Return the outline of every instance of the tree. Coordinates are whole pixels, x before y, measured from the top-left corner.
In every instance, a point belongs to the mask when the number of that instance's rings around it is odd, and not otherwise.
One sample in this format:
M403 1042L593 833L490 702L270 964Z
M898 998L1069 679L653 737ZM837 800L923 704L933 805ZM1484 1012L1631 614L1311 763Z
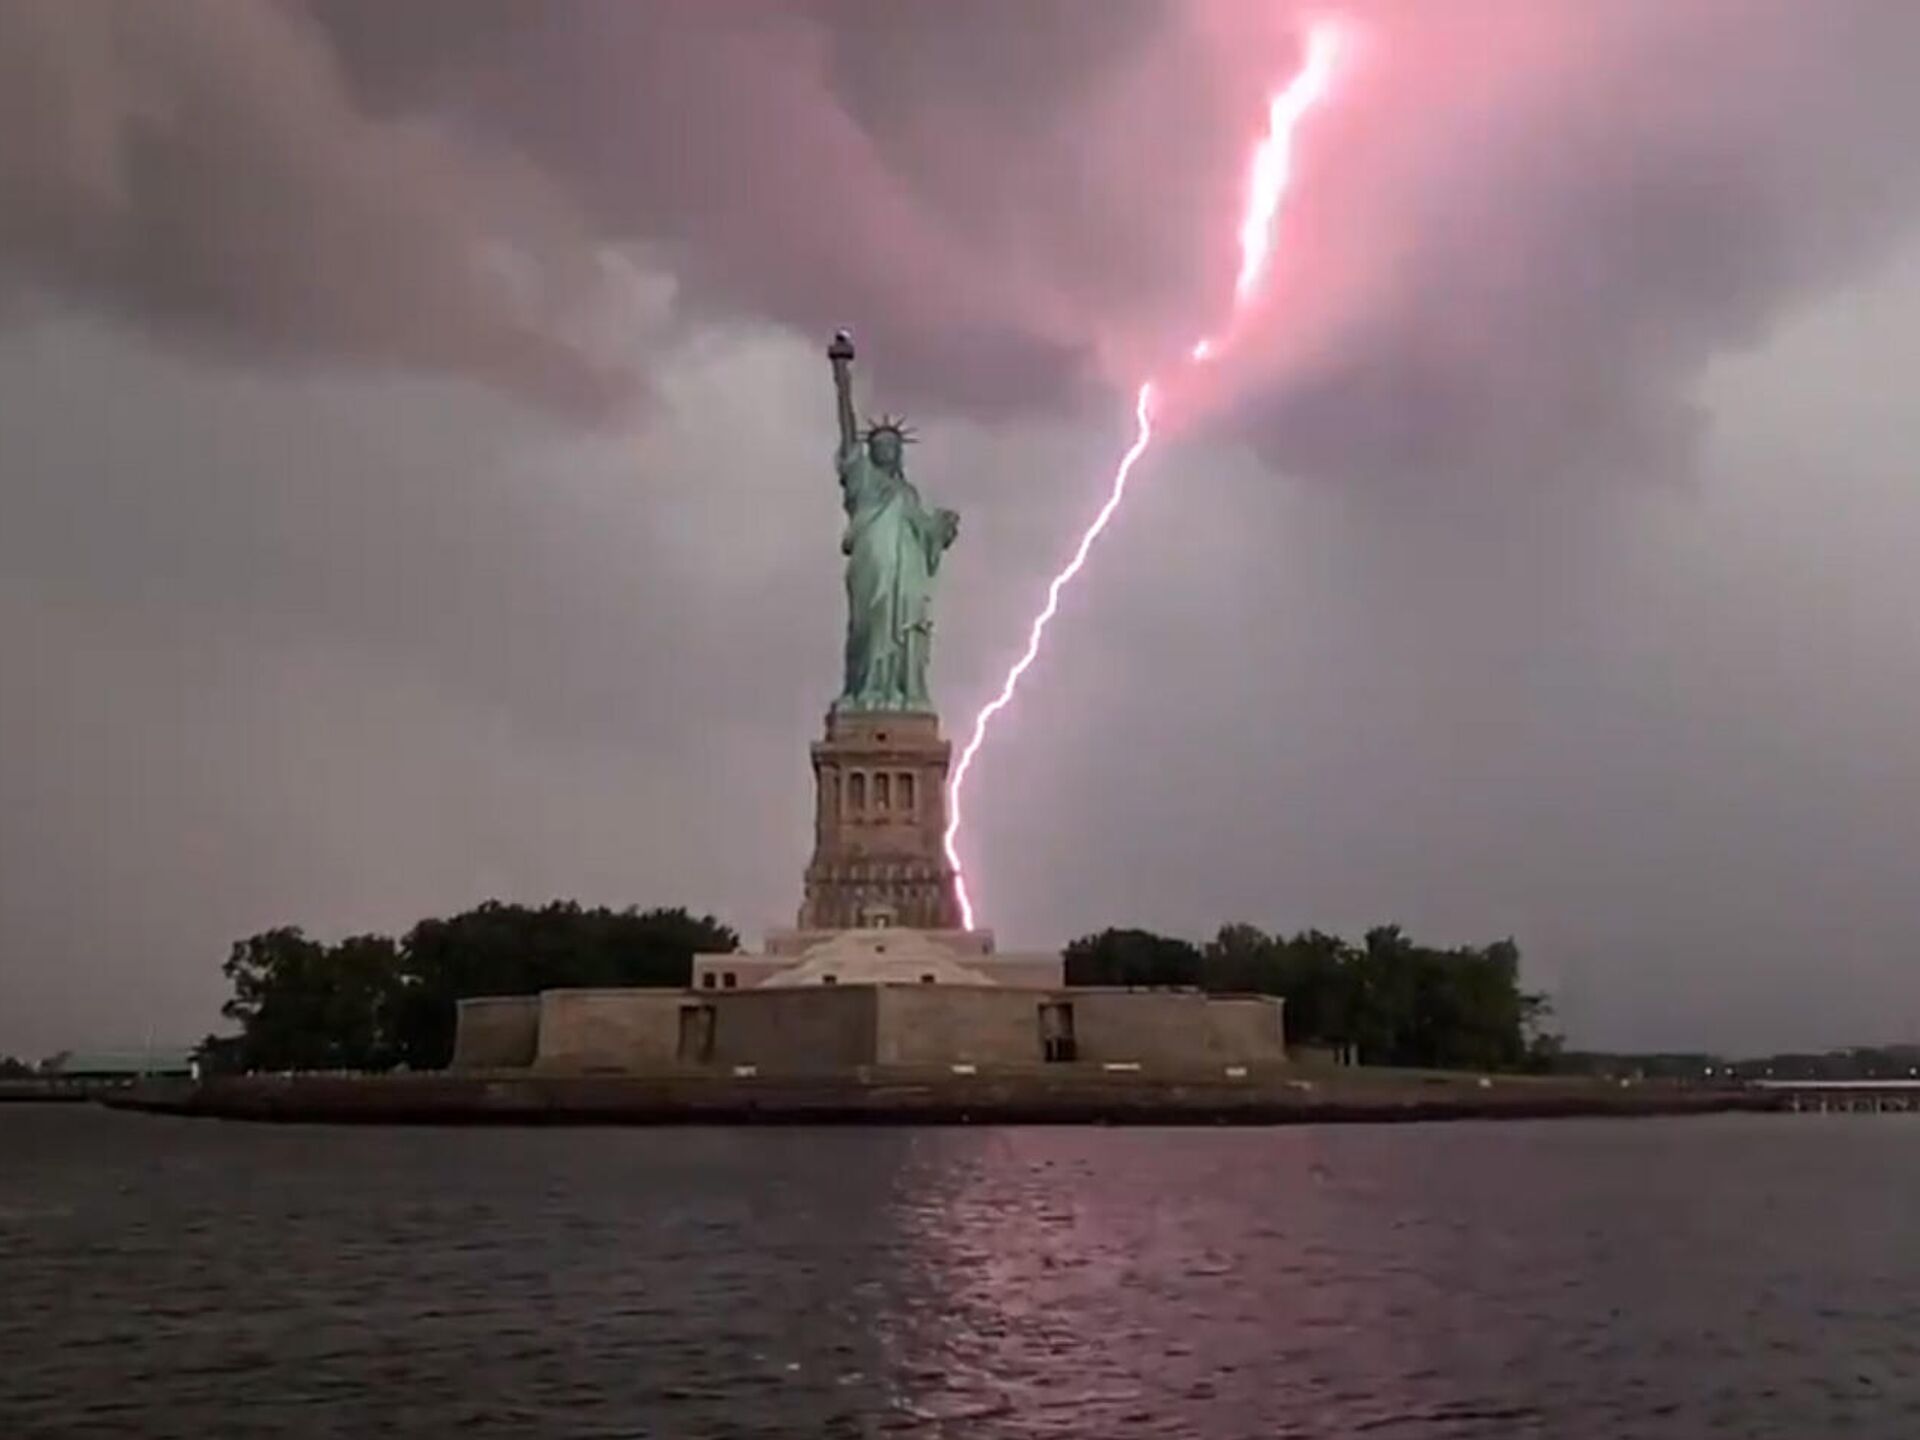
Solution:
M1444 951L1416 944L1398 925L1376 926L1358 946L1321 931L1306 931L1284 939L1249 923L1223 925L1202 951L1184 940L1135 929L1103 931L1076 941L1066 950L1066 980L1071 985L1200 985L1210 992L1270 994L1285 998L1284 1022L1289 1043L1352 1045L1365 1063L1430 1068L1512 1069L1549 1062L1556 1041L1542 1030L1547 1002L1519 990L1519 950L1511 940Z
M456 916L422 920L399 942L384 936L362 934L328 947L287 926L236 943L223 969L234 989L222 1012L241 1027L238 1036L208 1038L198 1052L210 1070L440 1068L451 1056L458 999L482 995L523 995L554 988L609 986L686 986L694 953L734 951L739 937L712 917L694 917L683 909L586 909L570 901L537 908L490 902Z
M1224 925L1203 954L1204 987L1211 992L1269 994L1285 997L1285 1029L1289 1043L1343 1043L1348 1037L1352 1009L1353 949L1338 937L1315 931L1304 932L1287 941L1245 923Z
M401 943L406 961L397 1023L399 1056L412 1068L441 1068L451 1059L457 999L486 995L524 995L548 989L607 986L680 988L690 984L693 955L738 950L738 934L710 916L696 918L683 908L648 910L584 909L574 902L554 902L539 909L491 901L461 915L419 922Z
M1283 942L1250 924L1231 923L1223 926L1202 951L1202 977L1205 988L1217 993L1285 993L1280 984Z
M1064 952L1065 981L1070 985L1099 986L1198 986L1201 974L1201 951L1190 942L1137 929L1110 929L1072 941Z
M207 1035L194 1050L194 1057L200 1064L202 1073L208 1075L236 1073L247 1069L246 1037L244 1033L236 1035Z
M222 1014L241 1025L238 1063L249 1069L375 1069L389 1066L396 1055L395 1015L401 984L398 950L390 938L372 935L352 937L331 948L309 938L298 927L281 927L235 943L223 970L233 986L233 996L222 1006Z
M36 1072L32 1066L10 1055L0 1056L0 1079L19 1079L32 1077Z
M1346 1040L1354 1045L1363 1064L1419 1065L1418 1045L1413 1033L1418 1004L1415 951L1398 926L1388 925L1369 930L1352 961L1353 1011Z
M1336 936L1312 930L1285 940L1246 923L1223 926L1203 954L1203 980L1208 991L1276 994L1286 998L1285 1023L1288 1042L1352 1045L1365 1063L1436 1068L1513 1069L1550 1064L1559 1040L1543 1029L1549 1008L1544 997L1522 993L1519 985L1520 951L1510 938L1485 946L1440 950L1416 944L1398 925L1375 927L1357 947Z

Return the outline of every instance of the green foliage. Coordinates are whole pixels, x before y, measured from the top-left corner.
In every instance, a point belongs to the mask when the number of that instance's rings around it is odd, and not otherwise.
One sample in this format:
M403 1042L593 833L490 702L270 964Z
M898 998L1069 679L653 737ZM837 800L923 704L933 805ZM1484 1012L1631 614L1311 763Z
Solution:
M378 1069L391 1065L395 1054L394 1016L402 983L399 949L385 936L356 936L330 947L310 939L297 927L282 927L236 942L223 969L234 990L221 1013L242 1026L239 1059L248 1068L305 1069Z
M211 1075L241 1072L246 1069L247 1038L244 1032L240 1034L224 1035L208 1034L195 1050L195 1057L200 1063L203 1074Z
M711 917L695 918L683 909L585 909L573 902L555 902L539 908L491 902L456 916L421 921L399 941L376 935L357 936L328 947L292 928L271 930L236 943L223 969L234 990L222 1013L241 1027L236 1037L210 1037L200 1051L210 1069L337 1069L440 1068L451 1056L457 999L480 995L529 994L552 988L607 986L686 986L694 953L737 950L738 935Z
M1201 952L1189 942L1135 929L1109 929L1072 942L1064 951L1065 979L1071 985L1134 986L1194 986L1200 983Z
M1513 941L1443 950L1417 945L1396 925L1370 930L1360 945L1314 930L1283 939L1248 924L1228 924L1202 950L1183 940L1138 930L1110 930L1075 941L1066 951L1069 984L1197 986L1214 993L1265 993L1286 998L1285 1024L1290 1042L1354 1046L1363 1063L1430 1068L1503 1069L1541 1068L1559 1040L1540 1031L1549 1010L1544 998L1520 991L1520 954Z

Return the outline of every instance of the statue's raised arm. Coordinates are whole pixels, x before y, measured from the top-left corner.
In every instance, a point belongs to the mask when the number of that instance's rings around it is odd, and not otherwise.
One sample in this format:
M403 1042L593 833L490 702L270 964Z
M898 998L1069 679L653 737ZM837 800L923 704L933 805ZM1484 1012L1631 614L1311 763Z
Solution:
M852 396L852 363L856 355L850 333L843 329L836 331L827 352L832 368L836 392L841 454L860 444Z

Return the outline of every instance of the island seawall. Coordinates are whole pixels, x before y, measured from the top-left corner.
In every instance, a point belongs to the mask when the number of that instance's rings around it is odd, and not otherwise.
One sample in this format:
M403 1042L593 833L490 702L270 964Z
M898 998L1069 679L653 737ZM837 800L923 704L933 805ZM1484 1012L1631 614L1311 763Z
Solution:
M808 1077L428 1074L388 1076L228 1076L193 1082L155 1082L101 1098L114 1108L178 1115L269 1122L342 1124L643 1125L704 1124L1035 1124L1266 1125L1670 1115L1779 1110L1780 1097L1745 1089L1513 1077L1346 1072L1331 1075L1151 1076L1136 1074L960 1074L869 1071Z

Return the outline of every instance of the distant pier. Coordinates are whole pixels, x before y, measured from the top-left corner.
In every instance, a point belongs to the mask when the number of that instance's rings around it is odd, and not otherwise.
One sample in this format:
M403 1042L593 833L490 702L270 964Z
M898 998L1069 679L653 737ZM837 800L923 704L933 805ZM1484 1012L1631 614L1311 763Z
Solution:
M1920 1078L1900 1079L1854 1079L1826 1080L1766 1079L1749 1082L1753 1089L1775 1098L1778 1108L1795 1113L1899 1113L1920 1111Z

